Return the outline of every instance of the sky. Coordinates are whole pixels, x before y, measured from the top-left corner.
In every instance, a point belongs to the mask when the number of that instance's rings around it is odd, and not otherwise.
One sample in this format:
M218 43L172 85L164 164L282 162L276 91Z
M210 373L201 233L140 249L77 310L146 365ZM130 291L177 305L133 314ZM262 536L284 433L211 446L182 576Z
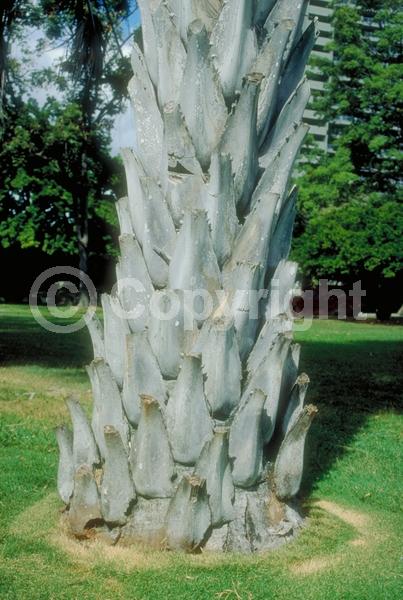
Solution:
M54 66L65 54L66 48L62 46L55 48L50 45L39 54L36 51L36 45L38 41L44 37L43 31L35 28L27 28L26 32L24 45L28 48L32 68L39 69L48 68ZM112 131L112 140L111 147L113 156L119 154L121 147L136 147L136 137L134 120L128 102L124 112L116 117ZM32 95L40 104L44 103L47 97L51 95L57 98L58 92L53 86L34 89ZM137 11L126 25L124 33L125 37L139 25L139 11ZM12 55L18 59L22 57L21 49L16 43L12 48ZM129 56L131 51L131 39L123 47L124 54Z
M135 126L132 112L128 103L124 113L116 117L112 133L112 153L118 155L120 148L129 147L136 147L136 141ZM140 19L140 14L138 10L136 12L127 24L128 32L133 31L139 25ZM131 41L126 43L123 51L129 55L131 51Z

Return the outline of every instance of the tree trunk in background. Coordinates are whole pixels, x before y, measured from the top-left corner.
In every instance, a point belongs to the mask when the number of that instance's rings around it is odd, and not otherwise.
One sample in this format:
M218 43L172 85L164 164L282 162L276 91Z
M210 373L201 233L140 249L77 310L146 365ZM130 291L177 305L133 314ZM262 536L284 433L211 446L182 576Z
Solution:
M4 100L6 88L8 64L9 58L11 33L15 24L21 16L21 11L18 9L16 0L5 0L0 7L0 126L3 126L4 112Z
M300 488L306 434L317 409L304 405L308 376L298 374L300 348L292 340L292 322L284 309L293 289L297 266L288 259L294 219L296 194L289 186L293 165L307 130L301 119L310 94L303 73L316 37L315 26L304 21L307 1L271 0L209 0L179 1L141 0L144 55L136 45L131 56L134 76L129 86L136 121L137 151L123 150L129 196L118 201L121 255L117 270L118 282L116 295L102 297L104 322L92 321L89 326L96 358L87 369L93 386L94 405L91 424L76 401L69 402L74 432L62 427L56 431L60 447L58 486L71 529L78 538L98 533L113 540L191 551L201 548L248 552L277 547L297 530L302 520L293 501ZM209 318L194 315L194 328L189 327L189 290L206 290L215 301ZM139 293L123 284L126 277L141 281L145 299L154 298L141 315L119 318L119 309L130 309L139 301ZM259 303L257 313L246 292L268 288L268 296ZM160 319L156 308L165 313L174 305L178 310L174 319ZM200 298L194 299L194 308L202 308Z
M88 275L88 220L85 220L85 222L77 226L77 237L79 252L79 265L78 267L80 271ZM85 283L80 281L79 292L79 302L81 306L88 306L89 300L88 292Z
M74 196L75 216L75 227L78 250L78 267L80 271L86 275L88 275L88 245L89 241L88 222L88 211L87 188L84 182L86 181L85 177L82 178L83 183L77 190ZM84 307L88 306L89 300L88 290L84 281L80 281L78 299L80 306Z

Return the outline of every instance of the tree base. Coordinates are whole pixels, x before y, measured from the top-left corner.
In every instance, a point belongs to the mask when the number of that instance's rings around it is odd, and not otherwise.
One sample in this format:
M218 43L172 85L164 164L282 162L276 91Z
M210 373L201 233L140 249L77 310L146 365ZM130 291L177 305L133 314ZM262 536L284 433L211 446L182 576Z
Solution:
M242 553L246 554L274 550L293 539L304 522L298 507L294 504L280 502L269 489L268 483L264 482L252 489L235 488L233 509L235 517L231 521L208 529L203 540L199 545L192 547L187 545L185 540L172 549L168 543L167 524L167 516L171 501L171 498L153 499L138 497L124 525L118 525L97 521L88 522L81 533L71 527L71 516L67 510L66 515L72 534L79 539L99 539L111 545L133 546L157 550L180 550L197 553L202 551Z

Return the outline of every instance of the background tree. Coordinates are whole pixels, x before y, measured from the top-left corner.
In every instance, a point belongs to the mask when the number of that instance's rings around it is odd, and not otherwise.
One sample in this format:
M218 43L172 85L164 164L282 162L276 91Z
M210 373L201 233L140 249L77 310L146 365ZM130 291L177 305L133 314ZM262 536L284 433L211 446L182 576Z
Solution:
M24 21L28 21L31 13L32 7L31 3L27 0L5 0L1 3L0 10L0 118L1 116L0 127L4 118L3 109L4 111L4 98L9 80L11 39L16 36L19 28Z
M59 3L57 9L47 1L41 6L30 7L30 12L14 12L14 22L21 27L8 27L8 45L12 41L20 46L20 59L8 57L9 74L5 104L7 113L3 123L0 163L1 180L0 191L0 242L7 251L8 260L21 260L20 248L30 252L34 249L55 257L58 263L69 263L79 256L79 265L87 272L90 259L91 275L99 282L96 271L102 257L115 254L106 225L117 223L113 204L119 187L120 161L110 157L110 134L114 116L121 108L127 93L129 60L123 56L121 46L124 42L122 20L126 13L123 3L102 3L102 11L88 19L88 3ZM37 53L45 51L50 43L66 48L66 55L59 64L46 69L35 68L27 75L29 59L23 36L32 31L45 31L48 37L39 40ZM50 96L43 106L34 100L37 91L49 85L57 100ZM33 281L26 281L24 292L12 298L22 300ZM2 295L9 297L8 290L3 290ZM41 254L44 264L49 261Z
M89 205L94 173L90 166L98 162L103 163L99 152L103 131L111 126L111 118L121 109L127 83L129 65L122 52L121 20L129 16L130 0L41 0L41 6L47 18L44 23L48 37L65 42L67 47L66 59L62 64L63 71L71 77L71 85L65 84L65 90L68 100L80 108L80 127L82 132L80 146L75 149L75 163L72 167L73 176L66 180L74 206L76 236L79 258L79 269L86 273L88 269L89 218ZM84 285L81 293L85 295Z
M0 151L0 173L2 184L0 191L0 242L4 248L19 247L26 250L35 248L48 255L65 256L68 262L77 255L76 229L78 217L70 183L74 178L77 156L83 145L80 108L73 104L65 104L50 98L41 108L35 100L30 99L21 103L19 112L13 119L9 118ZM103 134L98 133L99 144L95 159L88 159L88 192L87 209L92 237L91 257L97 256L96 261L107 260L106 251L111 252L111 239L106 227L105 218L113 207L114 193L119 187L117 181L121 171L118 162L110 157L108 131ZM96 266L92 257L92 267Z
M334 53L334 61L316 59L315 63L329 78L325 95L315 98L314 107L331 124L333 152L329 154L311 151L304 166L304 175L300 180L300 208L297 233L294 243L294 255L301 265L304 275L314 283L322 276L349 284L356 279L363 279L372 305L380 315L387 316L399 303L397 292L401 282L402 260L401 246L398 241L402 234L402 221L399 206L401 199L402 117L402 56L403 22L402 3L394 1L378 2L358 0L353 4L335 3L334 25L335 35L331 48ZM371 35L365 26L372 26Z

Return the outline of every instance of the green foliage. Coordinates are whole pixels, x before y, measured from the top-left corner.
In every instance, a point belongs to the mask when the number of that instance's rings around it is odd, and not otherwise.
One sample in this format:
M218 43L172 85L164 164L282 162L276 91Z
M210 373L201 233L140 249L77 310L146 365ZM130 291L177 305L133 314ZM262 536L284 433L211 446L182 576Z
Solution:
M350 158L350 154L347 148L339 146L333 156L323 151L318 151L312 162L308 162L303 165L304 175L303 179L299 181L300 187L299 197L301 208L300 212L303 218L307 218L311 215L313 211L322 209L330 205L338 206L345 202L349 201L359 188L359 177L354 171Z
M400 173L403 148L401 124L403 88L403 16L401 0L379 1L358 0L353 4L335 2L334 26L335 36L330 48L334 53L334 61L316 59L315 64L329 77L325 94L315 97L313 107L323 118L332 122L333 152L328 154L310 148L299 183L300 189L300 208L293 254L300 263L305 276L313 282L321 277L345 281L356 278L377 280L382 286L382 280L399 276L402 269L402 254L399 242L403 232L402 214L399 205L402 198ZM364 19L373 25L371 35L363 28Z
M63 104L50 98L41 108L35 100L28 100L8 123L0 150L0 169L2 184L0 191L0 243L6 248L17 242L23 248L37 247L49 254L59 251L68 254L77 254L76 226L80 216L80 207L77 203L76 184L84 182L78 178L82 148L92 148L92 153L87 152L85 174L88 193L88 217L93 220L91 227L103 237L102 214L98 207L103 204L112 205L109 210L113 210L111 191L118 171L118 163L110 159L108 150L109 136L99 128L91 131L90 136L82 126L80 107L75 104Z
M306 221L304 232L295 245L294 255L306 272L313 274L315 278L330 278L342 281L352 282L370 274L377 278L392 278L397 276L401 268L403 257L401 238L403 227L403 213L394 198L389 199L376 194L363 197L357 194L351 196L347 202L335 202L319 210L312 210ZM327 188L325 184L317 191L318 195Z
M23 24L31 21L34 11L34 7L29 0L2 0L0 7L0 120L4 120L4 99L10 85L10 72L12 72L12 62L10 59L10 46L12 40L18 38Z
M60 65L66 77L74 82L74 86L69 86L67 90L69 99L78 103L81 107L86 120L85 125L90 128L94 122L98 122L106 117L110 117L122 110L123 99L127 97L127 86L130 76L130 60L122 54L122 22L134 8L132 0L39 0L44 16L42 23L49 40L63 41L67 49L66 56ZM107 88L107 100L104 94Z
M116 245L112 238L116 217L113 203L120 191L121 162L110 157L110 135L114 116L122 110L130 73L130 62L120 51L123 40L122 21L133 8L133 1L64 0L58 3L51 0L17 3L10 0L0 9L0 41L4 49L0 69L7 70L8 76L4 99L4 117L1 130L0 165L0 246L7 247L17 244L24 249L37 248L48 254L59 253L80 256L80 268L87 270L88 258L92 255L116 255ZM66 47L66 54L55 67L37 70L25 55L24 32L28 26L35 27L47 35L37 43L37 52L49 50L49 44ZM39 105L31 96L36 96L36 91L49 85L57 89L58 101L49 96L44 105ZM15 42L19 37L23 57L18 61L10 57L10 41Z
M330 47L334 52L334 61L322 61L321 68L329 80L326 94L316 100L315 107L324 117L333 120L344 118L348 124L338 128L342 144L350 149L352 163L357 174L370 181L372 190L393 191L399 182L399 162L402 158L402 134L401 127L403 87L402 41L403 37L403 2L369 3L358 0L353 6L336 3L334 19L335 37ZM365 31L364 21L371 21L372 32Z

